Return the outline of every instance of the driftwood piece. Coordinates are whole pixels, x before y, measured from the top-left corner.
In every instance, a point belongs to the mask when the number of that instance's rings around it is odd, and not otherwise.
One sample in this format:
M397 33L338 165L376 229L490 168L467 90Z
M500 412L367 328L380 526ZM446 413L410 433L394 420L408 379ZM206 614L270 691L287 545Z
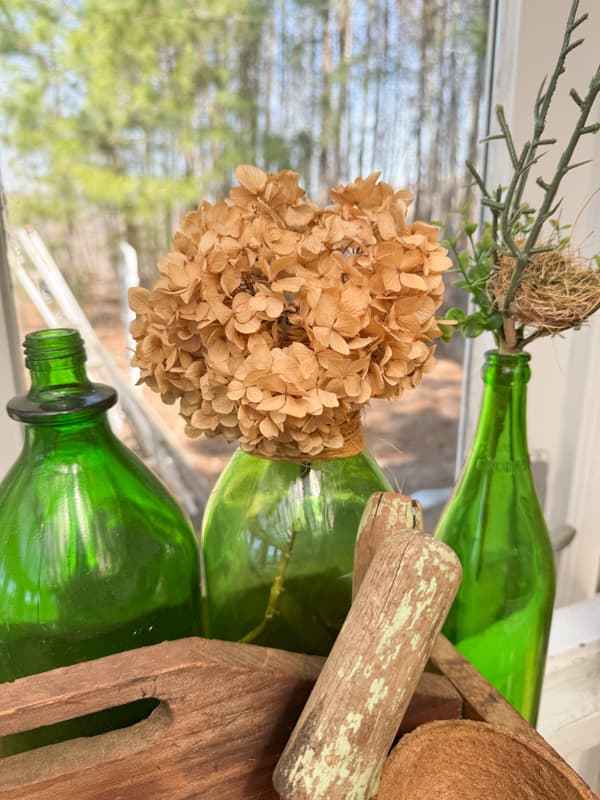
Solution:
M526 721L497 691L454 647L441 633L433 646L430 658L430 667L438 673L444 675L465 700L463 714L465 718L498 723L517 733L536 736L539 740L544 741L529 725ZM372 495L364 511L355 547L355 565L353 589L355 595L376 551L399 525L405 524L423 533L422 516L418 502L415 508L410 498L395 493L380 493Z
M377 800L481 800L486 797L504 800L599 800L576 774L542 740L517 734L497 725L463 720L430 723L405 736L386 761L382 776Z
M378 549L348 616L274 773L274 786L285 800L361 800L375 796L380 771L437 635L457 590L460 578L460 564L452 550L434 539L410 532L390 535Z
M355 596L363 580L369 566L376 552L386 538L393 533L405 530L423 530L422 508L418 502L403 494L378 492L371 496L364 510L360 523L355 547L353 571L353 596Z

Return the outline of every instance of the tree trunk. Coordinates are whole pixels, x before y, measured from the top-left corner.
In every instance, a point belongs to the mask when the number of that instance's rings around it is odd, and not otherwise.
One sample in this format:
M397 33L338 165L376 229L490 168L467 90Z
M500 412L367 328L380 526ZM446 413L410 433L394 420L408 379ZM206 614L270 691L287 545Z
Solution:
M424 160L425 156L424 152L426 137L426 130L430 114L427 80L430 64L429 54L433 35L433 23L434 9L433 0L421 0L419 55L418 97L419 107L415 133L417 145L416 156L416 189L415 218L421 217L421 209L425 198L423 197L425 168Z
M337 183L341 178L350 179L342 166L344 159L342 151L342 130L346 115L347 89L349 78L348 72L350 67L352 50L352 16L349 0L342 0L337 14L338 30L339 62L338 72L339 76L339 88L334 129L334 164L333 169L334 179Z
M474 72L474 76L470 114L470 133L468 151L468 160L477 165L479 149L479 122L481 106L485 89L485 75L487 32L487 28L483 26L477 48ZM463 202L468 203L472 202L473 194L473 180L469 171L465 169L465 194ZM481 20L487 20L489 16L490 0L478 0L477 9L481 16Z
M358 161L359 171L361 176L366 172L366 157L368 122L368 99L370 96L371 65L372 49L372 36L373 0L367 0L366 42L363 60L363 72L362 91L360 100L363 110L361 117L360 139L358 155Z
M322 46L322 86L320 106L321 114L319 163L319 194L324 197L331 182L331 166L329 160L329 138L331 126L332 88L332 59L330 38L331 34L331 15L328 1L322 13L322 29L323 33Z

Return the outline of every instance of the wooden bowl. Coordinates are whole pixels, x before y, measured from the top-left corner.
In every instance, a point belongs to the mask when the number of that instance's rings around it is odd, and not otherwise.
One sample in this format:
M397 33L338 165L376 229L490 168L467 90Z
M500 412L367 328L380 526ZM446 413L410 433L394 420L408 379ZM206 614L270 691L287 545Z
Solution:
M513 800L597 800L596 796L550 747L534 737L524 737L496 725L466 720L454 720L429 723L405 736L389 756L385 764L376 800Z

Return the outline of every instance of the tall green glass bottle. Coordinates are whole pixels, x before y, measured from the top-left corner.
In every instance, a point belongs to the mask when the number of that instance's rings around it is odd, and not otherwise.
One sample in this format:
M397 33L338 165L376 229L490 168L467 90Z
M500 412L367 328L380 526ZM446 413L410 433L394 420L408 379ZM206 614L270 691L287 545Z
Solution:
M209 499L203 523L203 546L207 588L206 629L211 637L257 644L299 652L328 655L351 604L354 545L362 512L370 495L378 491L392 491L389 483L371 456L365 451L349 457L303 463L270 460L238 450L222 474Z
M78 331L54 328L29 334L25 341L26 363L32 377L29 394L9 401L8 414L26 425L23 450L0 486L0 681L11 681L19 677L150 644L200 633L199 555L195 537L187 519L160 482L111 432L106 412L117 400L113 388L87 380L84 346ZM125 706L119 711L109 712L17 736L6 737L0 743L2 756L72 736L90 735L138 720L148 710Z
M463 570L462 582L443 631L457 647L522 715L535 725L537 716L555 588L555 571L552 548L533 482L527 445L526 422L526 388L530 375L529 354L502 355L494 351L487 353L482 375L485 385L481 413L476 435L461 478L440 520L435 536L451 546L459 556Z

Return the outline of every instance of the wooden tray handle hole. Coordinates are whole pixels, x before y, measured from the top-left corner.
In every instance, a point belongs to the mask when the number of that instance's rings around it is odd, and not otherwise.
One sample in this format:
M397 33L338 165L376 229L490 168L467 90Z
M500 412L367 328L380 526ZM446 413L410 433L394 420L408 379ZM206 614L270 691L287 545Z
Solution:
M49 745L64 742L82 737L96 737L109 732L131 727L147 719L161 705L161 701L154 697L148 697L88 714L64 720L64 721L9 735L0 737L0 758L31 751ZM165 715L165 723L168 717L168 711Z

